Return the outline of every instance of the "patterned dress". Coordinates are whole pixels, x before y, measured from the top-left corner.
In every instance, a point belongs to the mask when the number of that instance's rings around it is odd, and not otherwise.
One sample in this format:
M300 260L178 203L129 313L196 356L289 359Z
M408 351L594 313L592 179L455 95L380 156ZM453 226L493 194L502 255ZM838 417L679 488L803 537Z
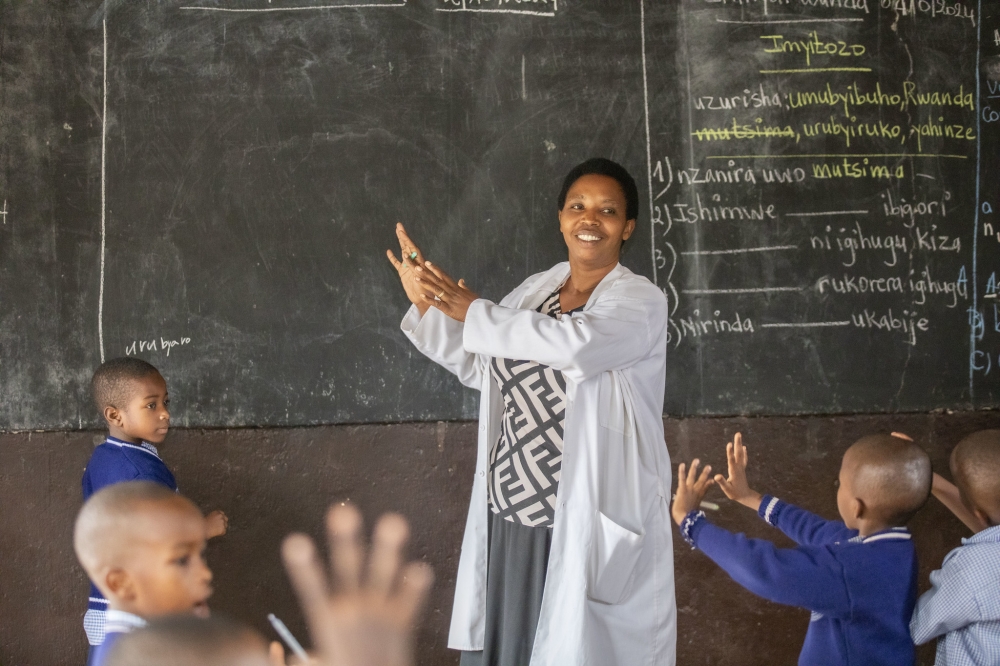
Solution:
M491 375L504 400L500 437L490 452L488 490L490 511L485 643L483 652L462 652L461 666L525 666L529 661L542 600L561 468L566 400L566 381L561 372L534 361L493 358L490 365ZM558 319L562 317L558 288L536 310Z

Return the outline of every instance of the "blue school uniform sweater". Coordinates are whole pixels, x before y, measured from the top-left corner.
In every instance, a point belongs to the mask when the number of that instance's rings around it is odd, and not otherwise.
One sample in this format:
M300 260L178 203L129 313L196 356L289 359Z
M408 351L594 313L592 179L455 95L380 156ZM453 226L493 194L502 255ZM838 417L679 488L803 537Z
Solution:
M770 542L733 534L708 522L703 512L691 512L682 523L682 535L749 591L772 601L809 609L813 614L798 661L799 666L835 665L854 666L913 666L916 654L909 634L909 622L916 600L918 570L915 549L906 528L894 528L862 538L839 521L830 521L770 496L764 496L758 514L799 544L795 549L779 549Z
M160 483L177 492L177 486L174 476L159 457L157 449L150 443L133 444L108 436L105 442L95 448L82 478L82 488L84 501L100 489L119 482L136 481L150 481ZM107 601L95 585L91 582L88 609L84 619L84 626L90 645L95 646L103 642L105 630L105 613L107 609Z

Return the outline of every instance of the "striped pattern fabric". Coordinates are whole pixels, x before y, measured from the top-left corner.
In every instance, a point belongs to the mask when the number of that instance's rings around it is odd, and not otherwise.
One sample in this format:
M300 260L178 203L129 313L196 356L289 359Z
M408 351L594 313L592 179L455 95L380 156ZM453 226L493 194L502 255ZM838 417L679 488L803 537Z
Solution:
M564 422L566 403L566 382L561 372L534 361L494 358L491 362L491 374L502 395L505 407L502 420L500 437L491 451L488 493L491 510L506 520L532 527L552 527L562 459ZM559 319L562 315L558 289L537 310Z

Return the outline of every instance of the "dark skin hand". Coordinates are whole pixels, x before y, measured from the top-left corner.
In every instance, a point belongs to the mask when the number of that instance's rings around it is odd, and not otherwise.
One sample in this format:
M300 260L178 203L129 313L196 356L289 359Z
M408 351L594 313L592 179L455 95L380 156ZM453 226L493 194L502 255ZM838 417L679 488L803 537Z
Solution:
M580 177L568 190L565 204L558 214L561 232L568 249L570 277L560 290L560 307L564 313L585 305L596 287L618 263L622 244L634 232L635 220L626 218L626 198L618 181L606 176L590 174ZM404 260L398 260L389 252L389 258L398 271L406 293L422 314L432 305L456 320L464 322L470 305L479 297L462 279L456 281L439 267L425 260L400 225L396 225ZM414 253L418 254L409 267L406 260Z

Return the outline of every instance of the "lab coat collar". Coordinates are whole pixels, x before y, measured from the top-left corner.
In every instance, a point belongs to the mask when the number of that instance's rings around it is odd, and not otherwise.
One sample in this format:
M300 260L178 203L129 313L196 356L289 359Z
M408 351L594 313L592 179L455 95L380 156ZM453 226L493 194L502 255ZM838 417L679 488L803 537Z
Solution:
M536 282L528 287L516 307L524 309L534 309L539 305L568 279L570 275L570 265L568 261L557 264L547 271L540 274ZM584 307L584 311L589 310L604 291L610 287L628 270L619 263L600 281Z

